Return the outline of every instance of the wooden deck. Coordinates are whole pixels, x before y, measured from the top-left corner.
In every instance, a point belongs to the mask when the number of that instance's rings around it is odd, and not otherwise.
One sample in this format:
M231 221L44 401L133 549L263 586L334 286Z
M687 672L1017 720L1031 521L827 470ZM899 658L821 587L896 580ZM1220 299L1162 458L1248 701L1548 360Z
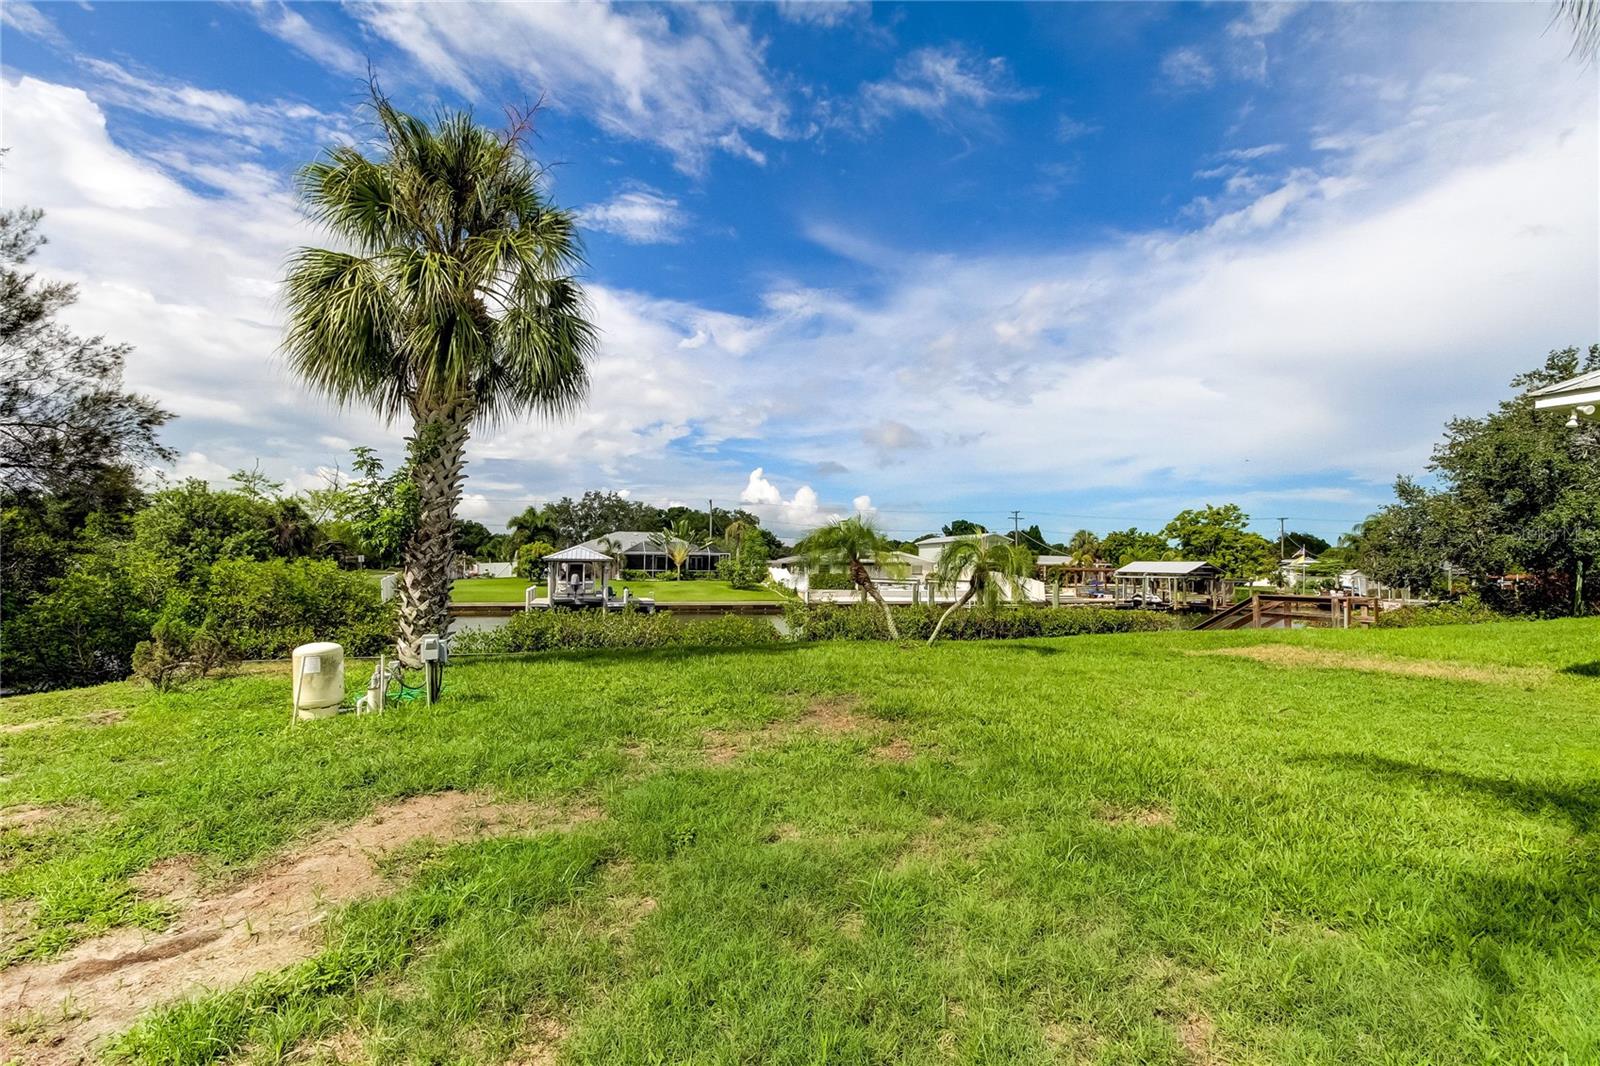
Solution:
M1338 628L1367 627L1375 623L1382 609L1378 598L1344 596L1258 593L1209 616L1194 628L1201 630L1227 630L1253 628L1295 628L1299 627Z

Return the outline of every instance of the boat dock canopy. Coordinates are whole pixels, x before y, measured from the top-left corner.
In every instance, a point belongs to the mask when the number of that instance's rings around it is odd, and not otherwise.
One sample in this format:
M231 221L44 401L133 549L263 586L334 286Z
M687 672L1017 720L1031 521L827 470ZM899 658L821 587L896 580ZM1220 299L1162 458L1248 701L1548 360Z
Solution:
M1159 577L1186 577L1201 578L1222 576L1222 571L1211 564L1203 561L1135 561L1115 570L1115 576L1122 578Z

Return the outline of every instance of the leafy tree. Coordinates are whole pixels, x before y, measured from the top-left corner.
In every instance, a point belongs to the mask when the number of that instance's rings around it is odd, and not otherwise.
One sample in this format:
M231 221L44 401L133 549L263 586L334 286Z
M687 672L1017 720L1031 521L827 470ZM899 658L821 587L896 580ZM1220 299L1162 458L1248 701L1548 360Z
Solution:
M553 207L542 194L539 172L523 151L530 124L519 119L502 135L486 129L463 113L444 113L432 125L397 110L374 87L372 106L383 141L369 154L354 146L338 146L300 171L301 198L308 212L338 239L334 248L303 248L293 259L284 288L289 321L284 347L291 366L308 384L343 404L369 404L388 419L410 418L409 475L417 490L416 521L404 544L399 592L399 651L414 660L421 635L448 627L455 511L461 495L465 450L472 428L530 411L553 417L575 409L587 393L587 360L596 342L573 271L580 258L572 214Z
M1206 561L1217 567L1233 580L1250 580L1276 571L1280 563L1275 544L1246 529L1249 518L1236 504L1183 510L1168 523L1161 535L1169 541L1175 541L1181 557Z
M0 210L0 485L10 491L55 492L68 483L91 481L109 469L144 462L167 462L176 454L157 440L157 431L173 417L150 399L122 388L122 374L130 346L107 344L102 337L80 338L53 321L57 313L77 300L77 289L71 284L43 282L21 269L45 241L37 230L43 214L35 209Z
M1575 347L1551 352L1541 367L1512 379L1517 393L1483 418L1456 418L1447 425L1444 439L1434 450L1430 467L1440 478L1440 488L1431 494L1406 478L1397 482L1397 503L1383 509L1362 525L1360 541L1363 569L1384 581L1389 573L1413 576L1426 565L1438 575L1446 562L1466 573L1488 598L1498 596L1497 576L1525 570L1539 577L1539 592L1527 606L1542 609L1565 606L1578 613L1594 596L1592 576L1600 562L1600 427L1588 420L1569 430L1563 413L1535 411L1530 391L1600 368L1599 343L1581 354Z
M149 506L134 518L134 540L137 547L153 557L169 561L179 582L187 584L203 577L213 563L226 558L266 558L273 553L267 529L268 505L243 493L211 489L202 479L187 479L176 486L157 492Z
M1126 530L1110 532L1102 539L1098 556L1114 566L1122 566L1137 561L1159 561L1175 557L1171 547L1164 535L1144 531L1131 527Z
M458 550L472 557L483 557L486 553L485 549L494 535L484 524L473 520L457 520L454 537Z
M1310 555L1319 557L1329 551L1332 546L1327 540L1315 534L1299 531L1290 530L1284 534L1284 550L1287 556L1291 556L1296 552L1303 549Z
M968 582L965 591L940 617L927 641L933 644L947 619L958 609L977 598L987 607L997 607L1001 593L1016 597L1024 588L1024 583L1034 569L1034 554L1025 547L1002 541L987 543L983 535L968 535L947 544L941 551L935 569L934 586L943 591L951 591L964 579Z
M1410 478L1400 477L1395 484L1396 502L1380 509L1361 523L1349 537L1360 570L1386 585L1427 593L1442 587L1447 567L1450 562L1457 518L1451 500L1446 496L1430 493Z
M988 530L983 526L965 519L956 519L942 527L942 536L966 536L988 532Z
M531 582L536 583L544 578L547 565L543 561L546 556L558 550L555 545L543 540L537 540L520 546L516 555L516 571L519 576Z
M874 600L883 611L891 639L898 640L899 635L892 613L866 567L875 562L887 569L895 545L867 519L859 515L815 529L796 545L796 552L806 557L808 569L814 573L833 566L843 567L862 594Z

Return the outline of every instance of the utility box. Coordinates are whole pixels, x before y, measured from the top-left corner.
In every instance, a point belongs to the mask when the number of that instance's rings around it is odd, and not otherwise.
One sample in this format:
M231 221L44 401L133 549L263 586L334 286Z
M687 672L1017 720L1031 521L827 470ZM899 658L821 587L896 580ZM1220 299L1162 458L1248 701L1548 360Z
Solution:
M419 654L424 674L425 701L430 705L438 700L442 691L443 669L448 660L448 642L438 634L425 634L419 640Z
M336 715L344 699L345 680L344 673L344 653L341 645L331 642L318 642L295 647L292 656L292 704L296 717L303 720L332 717Z

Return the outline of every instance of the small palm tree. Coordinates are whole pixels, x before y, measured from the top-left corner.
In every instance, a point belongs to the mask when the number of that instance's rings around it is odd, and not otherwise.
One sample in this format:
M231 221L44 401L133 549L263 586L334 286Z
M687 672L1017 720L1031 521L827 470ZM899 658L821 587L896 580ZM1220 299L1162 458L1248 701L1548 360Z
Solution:
M342 404L368 405L389 420L410 420L410 477L417 502L405 545L399 593L399 649L402 660L414 660L420 635L447 628L455 512L461 496L465 451L472 428L528 413L557 417L578 407L587 392L587 360L597 340L573 272L581 259L573 216L545 200L537 167L524 155L525 120L498 134L461 113L444 113L432 124L397 111L374 87L372 103L380 136L375 151L341 145L299 171L299 189L306 211L337 239L334 248L303 248L292 258L284 288L288 324L283 348L291 368L312 387Z
M731 551L736 562L741 561L744 541L752 532L752 527L749 523L742 520L735 519L726 526L723 532L724 541Z
M652 535L651 541L672 563L681 581L685 565L696 547L694 540L697 534L694 524L686 518L681 518L666 530Z
M1093 532L1086 529L1079 529L1072 537L1067 546L1069 555L1075 565L1082 566L1094 565L1098 561L1101 548L1101 541Z
M874 561L884 570L893 568L892 554L896 546L872 525L871 521L859 515L817 529L796 544L796 552L806 558L807 567L814 572L832 566L846 567L853 582L862 593L876 602L883 611L891 638L898 640L899 634L891 612L867 569Z
M948 543L941 552L935 567L934 585L942 591L953 591L964 578L967 582L967 589L941 616L928 640L930 645L935 641L945 622L953 612L979 597L984 605L991 608L997 605L1002 592L1009 596L1019 595L1035 566L1034 556L1026 548L1003 541L986 544L983 535L962 536Z

